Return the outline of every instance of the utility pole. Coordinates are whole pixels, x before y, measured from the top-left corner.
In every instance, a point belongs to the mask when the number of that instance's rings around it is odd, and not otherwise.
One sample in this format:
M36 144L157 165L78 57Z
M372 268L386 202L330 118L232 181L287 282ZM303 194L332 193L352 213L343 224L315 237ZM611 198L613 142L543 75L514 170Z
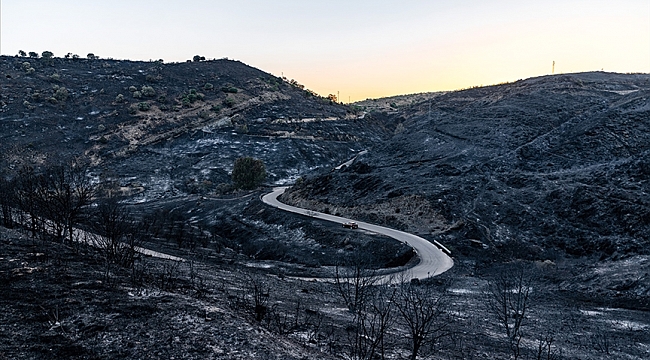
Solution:
M341 102L340 95L339 91L337 91L337 101L340 102Z
M554 74L555 62L556 61L553 61L552 66L552 74Z

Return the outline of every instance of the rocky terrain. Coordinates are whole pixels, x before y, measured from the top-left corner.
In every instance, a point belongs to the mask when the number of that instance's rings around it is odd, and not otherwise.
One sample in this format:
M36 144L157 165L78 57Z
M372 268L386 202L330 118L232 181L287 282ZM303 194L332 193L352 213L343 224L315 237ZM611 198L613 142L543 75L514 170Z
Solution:
M132 263L122 266L110 260L105 250L31 231L27 224L5 223L0 228L0 306L0 358L191 358L248 359L409 358L412 350L406 317L394 307L385 330L386 341L374 332L386 304L405 304L410 290L441 302L435 333L428 335L418 359L512 358L513 346L489 307L489 295L499 280L523 270L532 301L524 322L516 348L524 358L566 359L647 358L650 299L649 209L650 143L650 76L643 74L584 73L543 77L453 92L406 95L342 106L306 90L300 84L227 59L167 64L161 61L137 62L123 60L1 57L0 62L0 203L7 204L12 183L27 166L44 173L49 166L75 158L86 166L85 178L100 190L75 225L92 233L107 195L120 201L118 209L134 226L124 240L137 236L142 246L182 258L181 262L138 255ZM295 184L281 199L293 205L402 229L449 247L456 265L441 277L392 287L371 286L372 300L356 310L341 293L340 283L302 281L293 276L331 278L336 272L407 267L418 260L408 246L385 237L344 229L308 216L288 214L265 206L258 198L273 185ZM230 175L235 159L247 155L263 160L268 174L264 186L251 192L235 189ZM383 339L369 354L361 352L375 340Z

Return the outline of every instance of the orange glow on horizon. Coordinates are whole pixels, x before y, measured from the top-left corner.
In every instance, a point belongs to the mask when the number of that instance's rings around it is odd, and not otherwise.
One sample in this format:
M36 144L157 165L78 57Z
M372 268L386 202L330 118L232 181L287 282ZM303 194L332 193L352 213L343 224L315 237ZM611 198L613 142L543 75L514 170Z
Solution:
M221 0L187 0L183 2L165 2L165 6L146 0L138 1L94 2L74 0L4 0L2 4L0 27L0 54L13 55L20 50L41 52L48 49L58 57L70 52L82 55L92 52L99 56L119 59L184 61L197 54L210 58L228 57L273 74L295 80L321 95L340 93L343 102L403 94L455 90L474 86L495 84L551 74L552 62L556 61L555 74L603 70L610 72L650 72L650 3L646 0L549 0L542 2L454 0L399 2L360 0L353 2L334 0L326 3L285 0L278 2L247 0L236 2Z

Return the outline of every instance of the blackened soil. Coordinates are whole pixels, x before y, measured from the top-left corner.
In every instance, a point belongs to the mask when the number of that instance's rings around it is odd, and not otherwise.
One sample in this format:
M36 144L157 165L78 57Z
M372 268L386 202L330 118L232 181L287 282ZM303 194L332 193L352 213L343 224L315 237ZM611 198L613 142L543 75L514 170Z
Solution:
M458 228L451 245L466 240L476 240L494 248L510 242L525 242L528 249L554 249L575 256L599 256L616 258L633 254L647 254L650 227L650 99L650 76L643 74L582 73L535 78L502 85L447 93L399 109L397 113L388 115L404 129L347 168L311 177L289 191L283 198L290 203L308 205L316 200L312 207L373 207L392 199L408 196L418 196L426 200L433 211L443 217L449 229ZM419 218L412 219L409 224L425 223L431 216L424 211ZM378 221L386 223L393 217L402 216L393 208L393 213L378 217ZM536 256L534 252L518 256Z
M317 357L311 351L286 338L276 336L248 319L244 308L240 314L230 307L228 297L234 284L242 284L243 275L212 268L209 272L204 266L188 267L188 263L178 263L150 258L138 260L135 269L130 271L117 267L107 267L96 250L82 247L72 248L59 244L33 240L19 233L0 227L2 252L0 256L0 308L0 359L168 359L172 358L211 359L300 359ZM325 353L317 358L329 358Z
M331 359L348 357L351 352L349 337L354 328L353 315L346 309L333 283L302 281L278 275L272 270L240 265L236 263L209 264L199 261L176 262L151 258L138 259L133 271L106 265L97 250L78 246L71 248L61 244L32 239L16 231L0 228L0 284L3 290L0 295L0 359L99 359L110 358L133 359ZM532 297L524 324L522 355L535 357L539 338L552 337L551 352L557 359L646 359L650 318L647 312L618 307L616 292L602 292L598 298L586 299L576 296L575 287L610 281L608 271L623 274L621 264L607 263L601 268L593 268L587 263L559 259L555 262L520 262L532 276ZM510 355L503 330L488 309L486 301L487 283L508 272L514 264L501 264L477 269L471 258L456 258L456 266L442 276L424 281L417 286L437 292L446 291L445 311L450 317L446 328L452 332L434 343L427 340L423 354L434 354L439 359L480 358L507 359ZM409 343L403 323L397 314L384 344L387 358L399 358L408 353ZM255 321L253 295L256 288L264 294L265 312L262 321ZM591 275L570 280L576 269L587 269ZM647 258L642 266L648 268Z
M314 274L327 277L331 275L330 267L338 265L347 265L362 258L365 265L371 268L396 268L406 265L414 256L412 249L404 244L391 238L356 230L343 229L340 225L309 217L289 213L264 205L259 198L265 192L244 192L218 198L194 196L132 205L134 213L144 217L151 213L160 218L186 219L189 227L209 232L211 237L204 241L188 238L188 242L181 244L161 236L151 240L147 246L164 252L186 257L208 259L221 263L224 258L217 253L225 250L232 253L236 261L247 263L254 261L273 261L273 267L280 267L295 275Z

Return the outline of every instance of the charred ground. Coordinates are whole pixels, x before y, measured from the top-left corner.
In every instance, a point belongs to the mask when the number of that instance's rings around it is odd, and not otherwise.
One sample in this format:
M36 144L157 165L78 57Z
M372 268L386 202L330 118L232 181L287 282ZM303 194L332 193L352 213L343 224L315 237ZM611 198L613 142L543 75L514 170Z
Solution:
M535 304L526 319L522 353L534 358L539 342L552 335L552 358L647 357L650 261L648 257L649 81L648 75L589 73L536 78L491 87L372 100L345 107L303 89L301 85L227 59L173 64L95 59L39 59L0 57L2 175L10 179L26 164L39 171L70 157L86 158L89 177L107 193L118 195L125 210L151 231L142 246L185 258L181 263L141 256L129 270L108 263L101 251L78 244L61 244L46 237L31 237L26 229L1 230L0 276L3 305L0 358L172 358L323 358L360 357L355 340L374 338L360 332L359 314L349 310L332 283L304 282L290 276L332 276L336 265L354 265L358 254L372 254L363 258L365 269L408 265L413 255L409 248L386 238L351 231L304 216L286 214L262 205L258 192L234 191L229 176L235 158L249 155L263 160L269 174L267 185L297 183L283 198L287 203L404 229L451 247L456 267L439 279L379 291L421 289L434 298L445 293L444 319L451 324L441 341L430 341L421 354L436 358L508 358L512 353L486 305L485 294L506 269L524 265L531 270ZM407 358L409 346L405 323L399 320L388 332L386 358ZM92 216L79 223L80 228L92 229ZM355 157L349 166L335 167Z
M283 198L288 202L320 209L327 207L383 223L400 223L405 228L426 233L455 250L468 253L473 246L485 247L485 253L532 260L554 260L557 254L613 261L648 254L650 210L650 77L646 75L630 75L599 73L584 73L521 80L514 83L441 94L430 99L405 105L390 116L401 130L382 146L377 146L349 167L311 178L296 186ZM647 295L650 288L647 277L632 286L634 292ZM379 204L400 203L404 205L383 207ZM399 201L415 197L420 201Z
M89 159L97 176L118 181L129 195L156 187L155 181L161 177L186 191L212 191L220 184L229 182L228 173L235 158L243 155L259 157L265 161L271 182L293 181L301 174L317 167L337 164L374 141L378 141L386 132L379 121L368 127L369 116L362 124L354 120L359 117L349 109L316 95L294 81L279 78L236 61L220 60L184 63L140 62L99 59L38 59L2 56L0 60L2 79L0 111L3 159L12 170L23 165L38 165L77 155ZM142 174L151 174L155 180Z

